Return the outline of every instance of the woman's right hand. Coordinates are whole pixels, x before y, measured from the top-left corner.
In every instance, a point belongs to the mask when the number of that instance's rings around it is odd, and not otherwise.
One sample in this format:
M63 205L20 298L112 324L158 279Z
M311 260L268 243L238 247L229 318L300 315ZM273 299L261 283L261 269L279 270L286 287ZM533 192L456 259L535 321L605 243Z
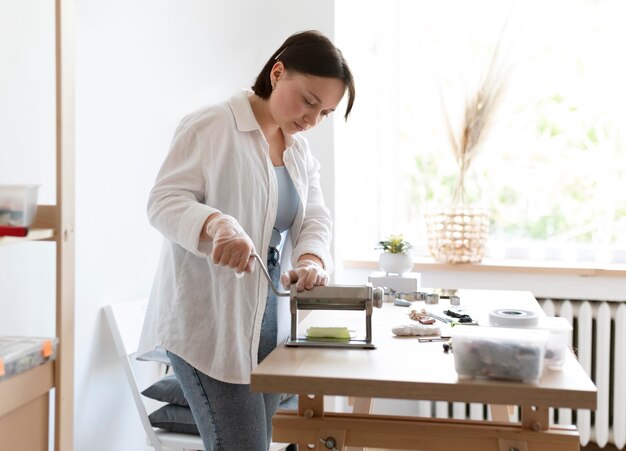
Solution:
M255 249L252 241L234 217L224 214L220 214L209 220L205 228L206 233L212 240L212 259L213 263L234 268L237 273L250 272L253 270L254 260L251 256Z

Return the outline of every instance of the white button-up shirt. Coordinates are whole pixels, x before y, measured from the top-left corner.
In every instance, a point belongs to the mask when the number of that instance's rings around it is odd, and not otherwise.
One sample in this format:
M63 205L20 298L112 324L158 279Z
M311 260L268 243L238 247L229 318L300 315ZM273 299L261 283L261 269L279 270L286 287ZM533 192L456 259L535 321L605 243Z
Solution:
M184 118L176 132L169 152L161 168L149 197L148 208L149 220L165 237L139 346L139 355L161 348L169 350L209 376L230 383L250 383L250 373L256 367L261 325L265 307L268 284L256 261L254 271L238 280L233 269L213 264L210 257L212 245L198 242L202 227L208 216L216 212L228 214L236 218L253 242L257 251L265 261L277 210L278 194L276 177L269 155L269 148L249 103L249 92L243 91L227 102L199 110ZM282 271L288 269L290 256L293 265L302 254L313 253L322 260L327 271L332 271L332 260L329 252L332 224L329 211L325 206L319 182L319 163L312 155L305 139L297 134L287 137L283 160L300 199L300 205L283 250ZM279 343L286 338L289 328L289 298L279 298Z

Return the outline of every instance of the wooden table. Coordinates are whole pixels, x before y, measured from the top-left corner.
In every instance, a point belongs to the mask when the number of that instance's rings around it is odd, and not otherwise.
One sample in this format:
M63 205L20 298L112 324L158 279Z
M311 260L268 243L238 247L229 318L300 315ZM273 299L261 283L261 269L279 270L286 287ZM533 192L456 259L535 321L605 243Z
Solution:
M382 309L375 309L373 315L373 341L376 346L374 350L289 347L281 345L264 360L252 374L253 391L299 393L299 409L297 413L277 413L273 420L273 441L299 443L300 449L341 450L345 447L424 450L566 451L579 449L579 437L575 427L549 427L549 408L595 409L597 389L571 352L567 353L562 371L544 370L538 385L495 380L461 379L455 372L453 354L444 353L441 342L419 343L417 337L395 337L390 330L393 326L409 323L408 308L386 303ZM492 416L496 421L481 421L381 415L371 415L371 398L389 398L490 404L494 406L520 406L521 422L511 423L501 409L492 409ZM496 308L515 308L535 311L543 315L539 305L530 292L517 291L460 290L461 304L480 323L486 323L489 311ZM300 332L312 325L346 325L351 328L361 327L365 313L358 317L337 311L314 311L301 323ZM351 413L333 413L324 411L324 395L339 395L357 398L355 411ZM412 308L432 307L415 301ZM446 308L447 300L441 299L438 309ZM337 324L328 324L330 317Z

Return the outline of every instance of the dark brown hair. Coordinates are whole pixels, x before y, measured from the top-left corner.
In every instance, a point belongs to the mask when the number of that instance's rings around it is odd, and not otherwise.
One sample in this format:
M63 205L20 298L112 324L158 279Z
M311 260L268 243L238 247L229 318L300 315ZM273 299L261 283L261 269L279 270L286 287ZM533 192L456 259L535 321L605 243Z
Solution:
M254 93L263 99L268 99L272 91L270 76L271 69L277 61L281 61L287 70L303 74L324 77L336 78L343 81L348 92L347 107L344 116L347 120L353 105L355 97L355 88L352 74L340 50L336 48L332 42L318 31L311 30L294 34L288 38L275 52L267 62L257 77L252 89Z

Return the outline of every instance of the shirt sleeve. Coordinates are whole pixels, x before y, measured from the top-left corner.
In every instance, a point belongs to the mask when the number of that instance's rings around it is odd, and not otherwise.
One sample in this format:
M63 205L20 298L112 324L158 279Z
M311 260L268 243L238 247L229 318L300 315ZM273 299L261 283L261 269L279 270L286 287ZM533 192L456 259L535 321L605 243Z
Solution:
M295 264L302 254L313 254L322 260L325 269L330 275L335 267L334 266L330 250L330 245L332 237L332 218L329 210L325 205L324 199L320 183L320 164L307 148L305 152L306 163L307 189L307 196L302 226L299 234L297 238L293 253L293 264Z
M197 136L192 127L181 125L176 131L168 154L158 174L154 185L149 196L147 210L150 223L169 240L180 245L191 253L201 257L206 257L209 248L204 244L199 250L199 239L203 225L209 215L220 211L204 204L206 183L203 168L202 155L199 148Z

